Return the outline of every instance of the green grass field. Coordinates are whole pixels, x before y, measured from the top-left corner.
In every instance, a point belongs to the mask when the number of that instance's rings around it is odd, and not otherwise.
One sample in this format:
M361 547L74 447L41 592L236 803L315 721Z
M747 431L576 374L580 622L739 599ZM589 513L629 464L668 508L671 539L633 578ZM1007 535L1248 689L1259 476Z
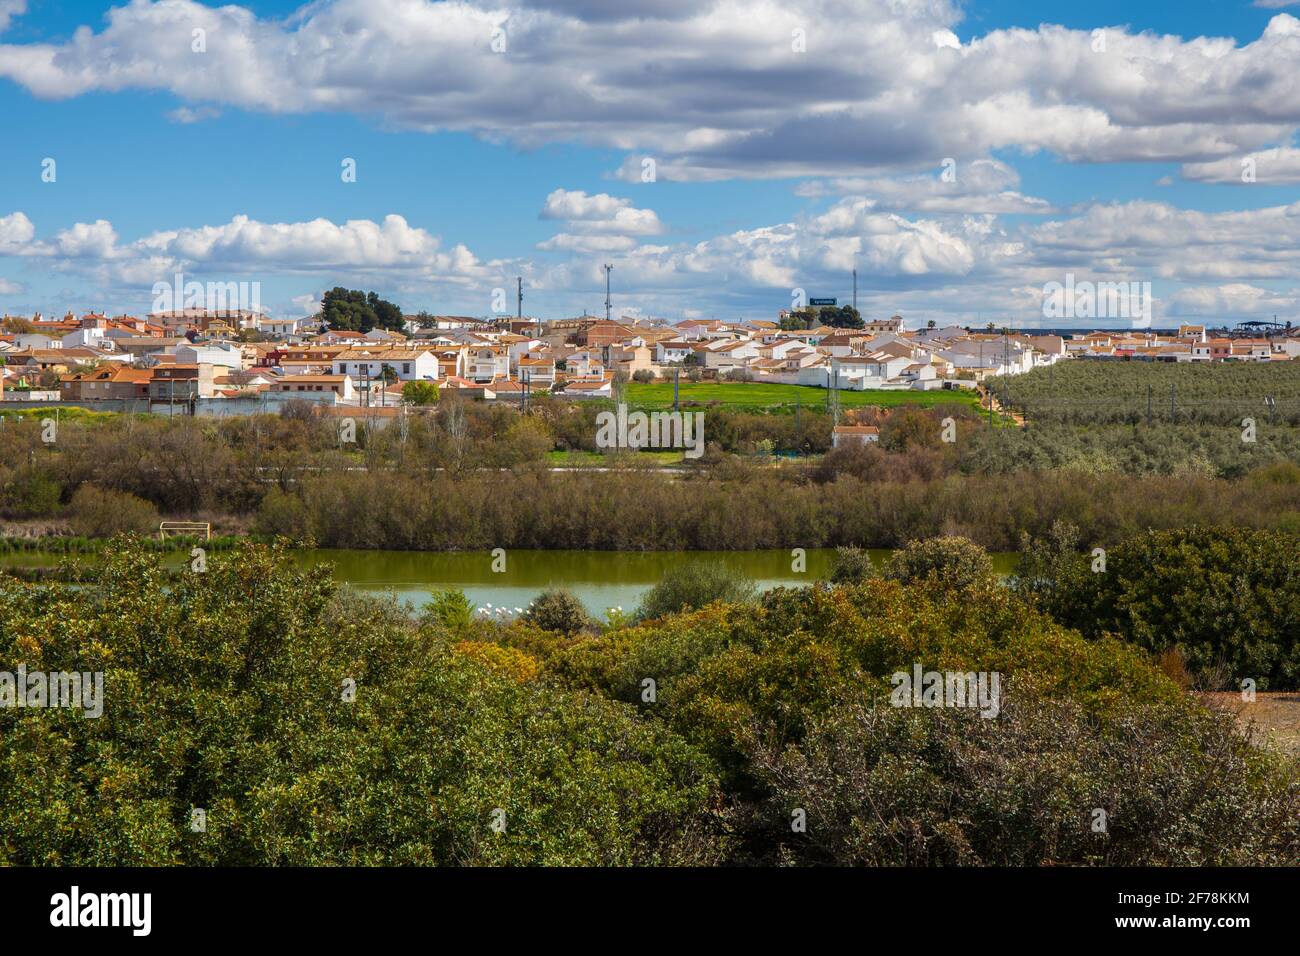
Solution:
M113 421L121 417L121 413L94 411L78 406L53 403L48 406L26 409L8 409L0 404L0 419L9 420L40 420L57 417L60 422L70 422L97 423Z
M772 408L793 408L797 403L810 410L825 410L828 391L817 387L764 383L683 383L679 386L681 403L720 403L737 409L758 410ZM909 390L883 390L849 391L843 390L839 392L841 408L871 406L890 407L911 404L925 408L954 404L978 408L978 397L974 392L941 390L928 392ZM627 385L627 399L629 407L652 409L671 408L673 401L673 384L668 382L640 383L632 382Z
M637 463L661 467L681 464L683 460L683 452L679 450L646 450L633 452L623 451L613 456L598 452L560 450L547 453L548 465L564 467L602 467L611 465L611 456L623 465Z

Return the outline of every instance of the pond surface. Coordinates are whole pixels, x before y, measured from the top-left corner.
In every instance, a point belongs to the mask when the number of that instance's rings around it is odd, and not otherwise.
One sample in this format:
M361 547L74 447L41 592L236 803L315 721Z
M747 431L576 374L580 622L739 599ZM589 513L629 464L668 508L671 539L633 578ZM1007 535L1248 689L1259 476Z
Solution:
M504 571L494 571L494 557L489 552L429 552L316 549L294 552L295 560L305 568L332 563L335 578L367 593L393 593L398 599L418 609L437 590L460 587L476 607L506 608L512 616L548 587L566 586L598 617L614 606L631 613L645 593L672 567L691 561L716 559L754 579L760 589L808 584L828 576L834 549L808 549L803 573L795 571L790 550L699 552L624 552L512 550L504 554ZM0 566L53 566L60 563L61 555L37 552L20 552L0 555ZM1004 575L1014 569L1015 554L994 554L995 568ZM871 550L870 555L878 565L889 558L890 550ZM180 565L183 553L167 555L166 563ZM81 560L93 562L94 556L83 556Z
M698 552L506 551L504 571L494 572L491 553L455 552L354 551L325 549L299 552L298 560L305 565L333 562L335 576L363 591L392 591L399 599L419 607L437 589L453 587L462 589L476 607L523 609L545 588L563 586L571 590L592 613L602 617L609 608L620 607L631 613L645 592L675 565L699 560L718 560L754 579L760 589L805 585L828 576L834 549L809 549L803 573L792 570L793 561L790 550ZM1015 554L993 556L998 572L1009 573L1015 565ZM873 549L871 556L879 565L893 552Z

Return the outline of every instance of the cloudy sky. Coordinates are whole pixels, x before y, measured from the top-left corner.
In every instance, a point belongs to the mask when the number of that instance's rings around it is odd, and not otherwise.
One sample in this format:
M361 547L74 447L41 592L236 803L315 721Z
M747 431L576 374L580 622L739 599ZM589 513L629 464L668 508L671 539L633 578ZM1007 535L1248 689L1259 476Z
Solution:
M669 317L771 318L797 294L850 300L855 266L863 312L942 322L1045 324L1043 285L1067 280L1152 282L1156 323L1300 315L1300 5L1280 0L1093 0L1089 4L1000 0L508 0L328 0L208 5L187 0L136 0L116 7L90 0L0 0L0 111L7 135L0 156L0 308L11 314L149 310L155 281L260 282L262 305L277 315L306 315L323 288L337 284L376 289L409 310L488 315L501 288L512 312L515 275L525 278L525 312L551 318L603 310L603 263L613 263L615 313Z

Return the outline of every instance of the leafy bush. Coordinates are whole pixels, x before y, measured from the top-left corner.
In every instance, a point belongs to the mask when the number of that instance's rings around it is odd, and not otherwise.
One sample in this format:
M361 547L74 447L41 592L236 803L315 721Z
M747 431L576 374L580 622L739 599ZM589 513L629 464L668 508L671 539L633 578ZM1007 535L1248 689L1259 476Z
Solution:
M927 583L945 588L962 589L989 584L995 580L992 560L984 549L968 539L958 536L942 536L920 540L914 540L891 556L883 571L884 577L906 583Z
M423 608L422 620L442 629L451 634L463 634L472 628L474 607L462 590L453 588L435 591Z
M2 500L4 509L18 517L43 517L55 514L60 508L61 486L57 481L35 472L17 472L4 488Z
M1279 764L1261 779L1260 768L1270 764L1234 729L1231 716L1184 706L1150 706L1128 700L1115 716L1093 720L1075 703L1036 692L1031 682L1018 680L1008 693L1005 710L993 721L964 710L909 711L852 695L814 722L802 744L784 749L761 741L754 748L755 773L770 795L755 813L771 824L771 837L783 844L780 855L805 862L839 865L973 865L1028 866L1057 863L1115 866L1284 864L1300 838L1294 814L1300 810L1295 775ZM807 808L807 832L794 840L786 834L790 807ZM1104 813L1105 832L1094 830L1097 811Z
M830 580L835 583L858 583L869 578L876 576L875 566L867 550L852 546L841 546L836 548L831 567Z
M743 604L753 601L757 592L754 583L743 574L722 562L712 561L690 561L673 567L644 596L636 614L637 620L646 620L701 607L716 601Z
M1153 531L1133 536L1106 550L1104 572L1092 573L1085 558L1060 560L1054 569L1036 572L1040 582L1038 602L1058 619L1092 637L1113 632L1155 654L1178 648L1191 672L1210 684L1214 675L1223 675L1234 688L1244 678L1254 679L1260 689L1300 689L1300 537L1282 532L1213 528L1192 528L1172 531Z
M156 530L159 524L158 510L153 504L129 493L83 483L74 494L68 507L68 521L75 533L87 537L111 537L124 533L146 533Z
M572 592L565 588L553 588L545 591L535 599L523 616L525 621L544 630L565 634L571 634L591 629L596 625L581 602Z
M1293 486L1300 485L1300 464L1288 461L1281 461L1258 469L1248 477L1253 483L1263 485L1278 485Z
M1282 864L1300 850L1300 784L1294 764L1250 744L1227 715L1209 713L1152 665L1143 651L1113 639L1090 641L1056 624L1000 587L971 594L877 579L855 586L774 589L756 607L718 606L558 647L546 656L546 670L567 686L594 690L640 706L647 719L662 721L719 762L739 842L732 862L861 864ZM1000 673L1004 708L994 720L966 710L889 708L890 676L918 665L933 669ZM807 811L807 832L793 832L790 813L797 807ZM648 705L639 696L646 676L656 680L657 700ZM1108 813L1108 833L1093 832L1093 812L1099 807Z
M500 644L480 641L462 641L454 645L453 650L457 653L476 661L492 672L506 677L518 683L525 683L536 678L540 671L540 663L534 658L515 648Z
M0 865L639 865L716 862L723 847L712 821L719 795L710 763L666 727L637 720L631 707L588 695L541 687L527 679L525 655L454 645L416 627L396 603L337 593L326 570L299 571L284 554L250 546L231 556L209 556L207 573L169 578L153 559L130 547L109 557L96 584L80 589L25 586L0 577L0 666L104 672L103 716L93 720L70 708L26 711L0 707ZM207 832L190 832L192 807L207 809Z
M424 381L407 381L402 387L402 398L404 402L416 406L425 406L437 403L439 396L439 389L436 383Z
M297 493L282 491L277 488L271 488L264 496L258 510L255 526L258 533L276 536L282 536L294 541L299 541L308 537L310 532L309 517L302 498Z

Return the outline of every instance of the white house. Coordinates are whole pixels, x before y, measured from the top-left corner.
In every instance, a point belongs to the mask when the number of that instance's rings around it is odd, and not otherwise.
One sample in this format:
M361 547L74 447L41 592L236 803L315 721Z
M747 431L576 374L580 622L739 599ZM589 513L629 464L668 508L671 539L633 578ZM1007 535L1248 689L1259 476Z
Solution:
M844 358L828 358L824 362L799 369L799 384L829 388L833 367L835 371L836 387L840 389L861 390L889 387L898 387L908 384L900 380L894 381L912 362L906 359L881 353L868 356L852 356Z
M309 330L313 328L314 320L309 318L281 319L259 318L256 322L257 331L265 335L276 337L282 337L296 335L305 329Z
M898 377L903 381L908 383L913 388L922 390L939 388L942 384L939 380L936 367L931 362L918 362L904 368Z
M287 394L294 398L313 401L323 401L329 403L336 403L340 401L350 401L355 397L352 378L347 375L300 375L286 378L276 382L271 387L272 391L279 394Z
M612 394L612 378L581 380L569 382L561 393L564 398L610 398Z
M732 369L745 367L754 359L759 357L759 345L751 341L732 341L708 347L703 353L705 367L725 372Z
M571 377L580 378L590 378L603 376L605 368L597 349L587 349L574 352L565 358L565 370Z
M519 336L512 339L506 345L508 352L510 363L517 367L520 359L543 347L545 343L538 339Z
M405 349L381 349L352 349L338 354L332 358L332 371L334 375L349 375L355 380L367 378L373 381L381 379L387 367L401 380L438 380L440 373L440 366L436 357L429 350Z
M178 345L175 351L176 363L182 365L193 365L206 364L239 370L243 368L243 354L238 345L222 342Z
M58 349L64 347L61 341L43 333L19 333L13 341L18 350L35 350Z
M496 345L476 345L468 348L466 377L478 383L488 383L498 379L510 380L510 357L507 347Z
M104 328L92 326L78 329L68 333L61 337L60 342L62 348L101 348L110 350L114 347L111 340L107 339Z
M688 342L677 340L663 341L656 344L656 360L660 363L677 363L684 362L694 351L694 346Z
M532 388L544 387L548 388L555 382L555 364L553 358L542 356L544 357L523 357L518 360L518 373L521 381L527 381Z

